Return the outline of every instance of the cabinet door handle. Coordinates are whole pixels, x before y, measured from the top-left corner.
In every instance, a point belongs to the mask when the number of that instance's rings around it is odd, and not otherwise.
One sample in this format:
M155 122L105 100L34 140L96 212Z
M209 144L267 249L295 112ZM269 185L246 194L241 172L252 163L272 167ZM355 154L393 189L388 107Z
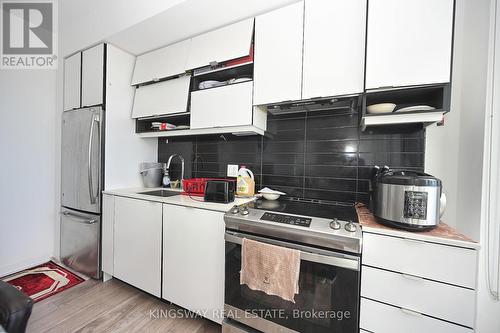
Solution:
M400 310L404 313L408 315L411 315L417 317L422 317L423 315L422 313L411 310L404 308L400 308Z
M408 238L403 238L404 241L410 244L416 245L420 245L423 246L427 244L426 242L421 241Z
M416 276L408 274L401 274L402 277L409 280L416 281L423 281L423 278Z
M92 165L93 146L94 126L96 123L98 127L99 148L100 146L100 121L96 115L92 115L92 117L89 134L88 151L88 186L89 190L90 202L92 205L96 204L98 196L100 191L99 189L100 185L98 183L97 190L97 194L94 196L93 190L94 184Z

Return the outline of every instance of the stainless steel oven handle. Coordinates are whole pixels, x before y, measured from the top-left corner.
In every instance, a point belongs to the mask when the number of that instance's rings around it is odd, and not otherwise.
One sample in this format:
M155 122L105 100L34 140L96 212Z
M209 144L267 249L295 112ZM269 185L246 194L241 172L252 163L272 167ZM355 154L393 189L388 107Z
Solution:
M344 255L340 254L332 253L328 255L311 252L309 247L291 243L251 235L235 233L225 233L225 240L228 242L241 245L244 238L250 239L264 243L273 245L286 247L298 250L300 251L300 256L301 260L345 268L348 269L358 271L360 270L359 258L348 258Z

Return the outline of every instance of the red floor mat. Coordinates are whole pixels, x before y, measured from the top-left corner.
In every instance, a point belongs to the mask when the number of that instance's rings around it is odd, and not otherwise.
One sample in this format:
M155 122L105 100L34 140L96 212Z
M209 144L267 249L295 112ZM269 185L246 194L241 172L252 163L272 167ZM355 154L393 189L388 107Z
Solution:
M2 278L2 280L12 285L37 302L62 291L72 287L84 281L83 279L51 261L46 263Z

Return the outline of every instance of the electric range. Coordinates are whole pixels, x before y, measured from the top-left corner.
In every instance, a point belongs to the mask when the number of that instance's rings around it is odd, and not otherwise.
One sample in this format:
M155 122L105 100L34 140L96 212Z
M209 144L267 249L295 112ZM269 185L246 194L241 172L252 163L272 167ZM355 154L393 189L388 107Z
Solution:
M235 206L223 216L226 225L225 240L225 287L223 332L249 332L286 333L308 332L323 333L338 332L355 333L359 332L360 269L360 258L362 234L358 222L354 204L295 199L286 197L276 201L258 200L249 204ZM294 296L294 303L277 297L258 290L252 290L246 285L240 283L240 272L242 268L243 239L250 239L263 243L299 251L300 255L299 293ZM321 313L321 317L308 316L312 311Z
M354 204L339 202L328 202L284 197L274 201L259 199L251 203L234 207L224 215L227 230L247 232L258 235L296 242L308 245L316 246L358 254L361 253L361 246L362 234L358 222L357 214Z

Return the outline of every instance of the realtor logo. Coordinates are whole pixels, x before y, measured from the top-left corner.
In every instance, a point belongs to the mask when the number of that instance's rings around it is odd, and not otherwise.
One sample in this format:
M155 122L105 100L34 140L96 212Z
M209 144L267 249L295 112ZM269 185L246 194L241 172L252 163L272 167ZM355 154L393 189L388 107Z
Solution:
M54 0L43 0L45 1L33 0L9 1L5 0L0 2L1 22L1 43L2 47L0 68L5 69L57 69L57 63L56 49L57 40L56 36L57 20L56 4Z

